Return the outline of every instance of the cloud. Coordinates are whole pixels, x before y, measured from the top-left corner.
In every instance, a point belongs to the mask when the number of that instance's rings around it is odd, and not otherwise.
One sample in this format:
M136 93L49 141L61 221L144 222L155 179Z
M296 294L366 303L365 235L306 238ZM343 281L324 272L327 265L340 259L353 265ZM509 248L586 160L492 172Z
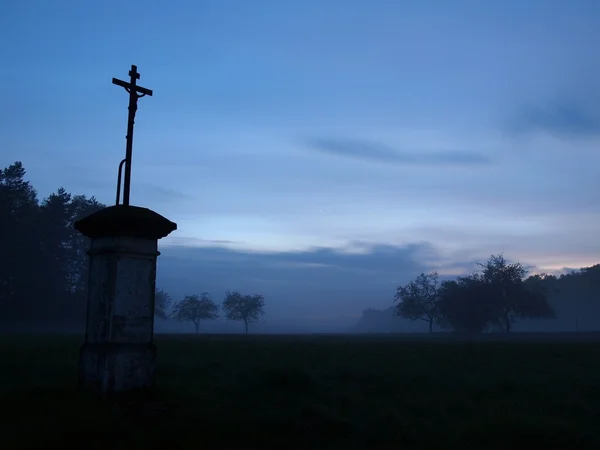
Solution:
M117 184L117 169L109 170L105 167L97 170L93 173L89 173L89 168L85 166L77 164L69 164L65 167L68 171L65 180L68 184L74 186L76 192L83 190L103 194L107 196L112 200L116 194ZM180 190L168 187L167 184L171 184L171 180L165 177L164 185L158 184L161 180L156 181L156 178L150 178L150 181L138 181L137 177L133 177L131 184L132 201L136 203L140 201L154 203L169 204L175 202L180 202L190 200L195 197ZM122 180L121 194L122 196L123 182ZM124 169L122 177L124 178Z
M542 106L525 106L509 121L508 128L509 132L516 135L543 132L562 138L590 138L600 136L600 110L590 101L583 102L574 99L570 100L556 100L547 102Z
M188 236L169 236L168 246L186 246L190 247L197 246L219 246L236 245L243 244L242 242L238 241L219 239L206 239Z
M192 196L183 192L154 184L146 183L139 183L136 187L136 191L145 198L150 198L154 201L167 203L175 201L180 201L193 199Z
M440 151L427 151L417 152L397 151L383 144L355 139L344 139L314 138L307 141L308 146L313 150L338 156L402 165L452 166L488 165L492 162L488 156L480 153L454 150Z

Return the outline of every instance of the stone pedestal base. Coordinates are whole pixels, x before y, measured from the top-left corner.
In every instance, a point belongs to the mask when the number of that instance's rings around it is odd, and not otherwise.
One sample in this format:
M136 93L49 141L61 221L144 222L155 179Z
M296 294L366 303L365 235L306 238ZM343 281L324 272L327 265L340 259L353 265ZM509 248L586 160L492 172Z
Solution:
M149 209L132 206L115 205L96 212L76 222L73 226L85 236L91 239L89 269L88 294L85 344L80 351L79 381L82 388L92 390L104 396L145 391L153 387L156 364L156 348L153 344L153 326L155 309L156 263L158 255L158 240L166 236L177 228L176 224Z
M154 377L156 366L156 346L152 344L135 344L112 343L108 344L84 344L80 350L79 381L81 387L106 395L141 389L146 389L154 387Z

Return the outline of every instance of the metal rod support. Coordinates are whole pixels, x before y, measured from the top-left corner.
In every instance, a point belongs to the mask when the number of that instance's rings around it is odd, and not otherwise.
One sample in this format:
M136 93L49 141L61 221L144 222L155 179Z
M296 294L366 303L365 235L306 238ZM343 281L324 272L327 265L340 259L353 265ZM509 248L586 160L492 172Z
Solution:
M123 164L128 160L124 159L120 162L118 170L117 191L116 196L116 205L119 205L120 201L120 195L122 175L122 172Z

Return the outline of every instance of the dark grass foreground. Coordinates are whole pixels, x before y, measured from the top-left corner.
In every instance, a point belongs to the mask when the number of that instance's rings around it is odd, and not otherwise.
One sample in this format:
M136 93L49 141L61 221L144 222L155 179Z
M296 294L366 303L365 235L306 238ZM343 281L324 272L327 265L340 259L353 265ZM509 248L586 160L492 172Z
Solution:
M75 390L80 337L4 336L0 337L0 448L171 449L356 449L504 449L520 447L534 449L600 449L600 344L592 342L526 341L469 342L383 337L338 336L326 337L242 336L158 337L159 356L158 391L155 398L139 404L101 404Z

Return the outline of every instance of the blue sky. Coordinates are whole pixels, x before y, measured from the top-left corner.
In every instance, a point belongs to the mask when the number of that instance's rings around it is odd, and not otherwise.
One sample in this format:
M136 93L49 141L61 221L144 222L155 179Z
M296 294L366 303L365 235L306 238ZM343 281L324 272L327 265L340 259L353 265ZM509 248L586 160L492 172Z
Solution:
M283 252L296 255L327 247L342 260L349 251L369 258L383 248L406 249L420 244L431 251L412 256L415 270L435 268L446 274L470 269L473 261L499 252L543 271L598 263L597 225L600 218L600 65L597 50L600 40L600 2L592 0L416 1L260 0L143 2L8 0L0 4L0 115L0 164L21 160L42 197L61 186L113 204L118 161L124 156L127 96L123 89L111 84L112 77L126 78L131 63L139 66L141 85L154 90L154 96L141 99L136 120L131 202L154 209L179 224L179 230L161 243L165 253L189 252L180 246L225 247L230 253ZM357 310L360 300L346 310L340 300L338 314ZM400 281L414 272L408 269L398 275Z

